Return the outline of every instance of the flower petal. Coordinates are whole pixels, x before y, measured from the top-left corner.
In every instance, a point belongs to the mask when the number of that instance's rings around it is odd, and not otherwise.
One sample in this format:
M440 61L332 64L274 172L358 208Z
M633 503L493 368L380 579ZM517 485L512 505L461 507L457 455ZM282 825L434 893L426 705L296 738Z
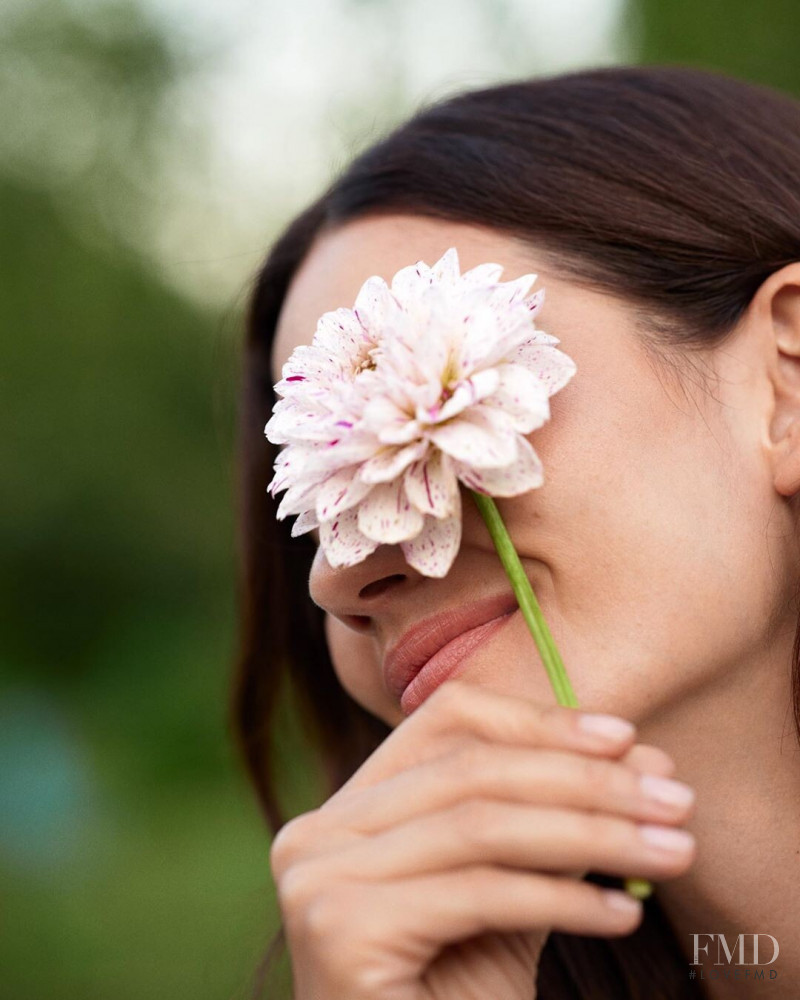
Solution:
M320 521L330 520L348 508L360 502L370 491L371 485L360 480L356 475L360 467L355 464L334 473L320 485L315 504L316 515Z
M373 428L378 441L384 444L404 444L408 443L418 436L419 430L416 421L384 393L373 396L365 406L363 416L365 426Z
M319 526L319 522L314 511L303 511L296 519L291 528L291 537L297 537L314 529Z
M324 313L318 320L312 344L333 358L339 359L348 364L365 354L372 344L371 338L367 334L353 311L348 308L340 308Z
M493 285L497 283L503 271L503 266L495 263L484 263L472 268L461 275L461 283L465 286L482 286Z
M467 375L476 367L485 368L499 361L505 361L518 344L530 338L534 328L526 308L522 306L500 311L494 309L486 302L484 290L476 290L467 320L463 325L461 350L462 374Z
M407 496L414 506L424 514L433 516L440 519L451 515L459 502L458 484L453 464L450 458L437 449L431 449L428 457L413 464L406 472L404 478L404 488Z
M282 370L282 378L275 385L275 390L278 395L286 397L323 386L343 377L343 368L339 359L312 345L298 345L284 364Z
M417 534L423 526L423 516L409 501L402 488L402 480L391 483L381 483L373 486L370 493L358 508L358 528L365 536L380 543L393 544L410 538Z
M371 276L363 284L357 295L353 310L354 314L365 330L369 331L376 341L382 339L386 331L392 328L398 322L400 310L399 304L392 294L384 279L378 276Z
M525 437L519 437L518 442L519 459L508 466L499 468L477 469L469 466L457 465L456 470L459 480L471 489L490 496L505 497L515 496L542 485L544 481L543 466L537 454Z
M449 517L442 519L426 516L424 528L415 538L401 543L401 548L408 564L425 576L440 578L444 577L450 569L458 551L461 539L461 511L460 494L458 494L458 509Z
M549 420L550 412L547 386L539 380L536 374L520 364L503 364L492 370L498 374L498 384L494 392L482 401L486 407L496 407L509 416L515 431L526 435Z
M564 386L576 372L577 367L574 361L567 355L549 344L538 343L533 339L517 347L509 356L509 360L523 365L534 373L546 385L549 395L553 394Z
M358 432L345 430L340 434L324 443L313 452L313 468L323 474L321 478L350 465L367 460L374 453L376 446L375 436L360 428Z
M439 423L448 420L480 401L494 392L499 382L499 375L496 369L489 368L476 373L458 383L449 398L442 403L438 400L434 405L426 410L418 407L416 420Z
M428 443L424 439L403 447L386 447L360 466L359 477L364 483L371 484L390 481L396 478L413 462L420 458L428 448Z
M430 287L433 277L431 270L422 260L415 264L403 268L396 273L392 279L391 288L392 293L401 304L410 303L418 296L423 293L426 288Z
M491 302L497 309L505 309L523 301L532 284L536 281L538 275L534 273L527 273L515 279L500 283L491 291Z
M455 283L460 277L460 268L458 254L455 247L450 247L442 256L431 268L434 278L444 284L451 285Z
M452 421L433 427L429 433L430 440L443 451L458 461L478 468L505 466L516 459L518 434L513 429L511 419L500 410L479 405L475 408L465 411Z
M313 509L316 492L319 487L318 482L296 482L289 486L276 512L276 519L281 520L293 514L298 514L306 510Z
M545 300L545 289L541 288L534 293L528 296L524 300L531 316L534 316L538 311Z
M363 536L358 527L357 508L348 508L331 521L322 522L319 526L320 544L331 567L352 566L363 560L375 550L379 543Z

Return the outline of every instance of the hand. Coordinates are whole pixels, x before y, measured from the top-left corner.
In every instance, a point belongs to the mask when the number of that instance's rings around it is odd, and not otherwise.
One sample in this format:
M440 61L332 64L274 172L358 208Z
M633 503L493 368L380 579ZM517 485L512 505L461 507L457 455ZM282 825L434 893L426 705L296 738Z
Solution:
M540 953L550 931L614 937L632 932L641 921L641 904L625 894L581 881L588 871L661 880L685 873L695 856L691 836L684 846L660 847L641 833L658 829L676 841L692 805L664 805L646 794L647 786L674 773L673 761L660 749L634 744L634 733L606 739L579 727L582 712L503 695L451 678L401 723L338 792L319 808L289 821L274 838L270 858L292 961L296 1000L483 1000L487 997L532 1000ZM641 785L642 771L652 776Z

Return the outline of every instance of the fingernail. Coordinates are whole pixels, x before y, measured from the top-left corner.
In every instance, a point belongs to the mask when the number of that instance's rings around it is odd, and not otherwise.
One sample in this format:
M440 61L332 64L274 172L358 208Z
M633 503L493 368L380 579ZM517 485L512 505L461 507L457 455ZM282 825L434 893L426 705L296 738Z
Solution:
M685 807L691 804L695 797L694 790L684 783L649 774L643 774L639 779L641 791L644 796L652 801L670 806Z
M642 824L638 826L640 835L647 844L667 851L685 853L693 847L695 841L693 835L686 831L656 825Z
M625 892L609 889L602 889L601 891L605 902L609 907L620 912L631 913L637 912L641 909L642 903Z
M635 733L635 726L627 720L609 714L598 714L580 713L578 720L578 725L584 732L610 742L621 742Z

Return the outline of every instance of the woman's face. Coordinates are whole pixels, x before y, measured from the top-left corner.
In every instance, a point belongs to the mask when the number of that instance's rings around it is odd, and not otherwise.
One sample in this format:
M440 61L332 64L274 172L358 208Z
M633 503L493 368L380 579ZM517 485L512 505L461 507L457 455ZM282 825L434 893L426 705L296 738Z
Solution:
M458 249L462 271L488 260L504 265L503 281L534 271L547 295L536 325L556 337L578 368L572 380L551 398L551 421L528 436L544 465L545 482L539 489L496 502L539 600L582 708L623 714L641 724L746 666L778 627L795 628L787 597L797 577L797 557L787 542L794 530L786 500L776 492L765 445L772 396L760 336L745 323L715 352L697 356L683 381L652 360L636 327L633 311L625 302L558 278L532 250L507 235L477 227L415 217L392 216L355 221L318 239L295 277L281 313L273 354L274 381L294 347L311 342L318 317L325 311L352 304L363 281L375 273L389 281L397 269L422 259L432 265L450 245ZM385 688L381 668L385 651L419 619L511 590L481 517L464 492L462 545L449 573L442 579L423 577L406 563L399 546L383 545L355 567L332 568L318 548L309 580L312 599L326 611L326 633L340 683L359 703L393 727L404 717L397 699ZM459 670L461 679L552 704L554 697L531 636L518 610L505 626L468 656Z

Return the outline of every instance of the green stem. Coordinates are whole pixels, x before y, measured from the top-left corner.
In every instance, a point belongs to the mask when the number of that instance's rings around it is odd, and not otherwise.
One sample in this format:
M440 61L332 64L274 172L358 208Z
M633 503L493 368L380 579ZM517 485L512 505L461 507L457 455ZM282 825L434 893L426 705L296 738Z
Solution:
M509 580L525 620L537 647L558 703L563 706L577 708L578 702L554 640L545 620L535 594L495 503L492 497L470 490L471 495L483 518ZM625 889L638 898L645 898L651 894L652 886L647 880L631 878L625 880Z

